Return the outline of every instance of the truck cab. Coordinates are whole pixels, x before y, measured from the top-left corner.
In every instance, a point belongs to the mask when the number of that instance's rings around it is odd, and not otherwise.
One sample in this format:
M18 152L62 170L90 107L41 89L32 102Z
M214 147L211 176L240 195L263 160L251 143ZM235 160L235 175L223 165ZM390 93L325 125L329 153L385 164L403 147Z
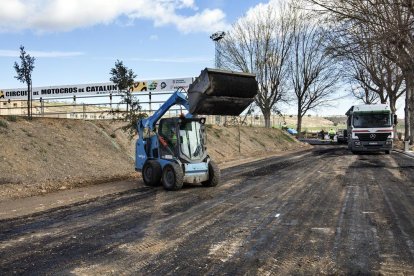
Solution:
M351 107L347 112L348 148L354 153L368 151L383 151L387 154L389 154L393 148L394 131L394 127L396 123L396 116L393 115L388 104L373 104L371 105L356 105Z

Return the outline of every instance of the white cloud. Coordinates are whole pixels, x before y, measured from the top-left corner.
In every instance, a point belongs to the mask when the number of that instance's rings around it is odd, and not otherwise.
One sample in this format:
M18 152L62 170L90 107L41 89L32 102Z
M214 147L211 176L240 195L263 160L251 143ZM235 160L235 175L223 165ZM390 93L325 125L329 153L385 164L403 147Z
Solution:
M152 21L155 26L173 25L180 31L185 33L194 32L210 32L219 29L223 29L227 27L224 12L218 9L206 9L199 12L194 0L0 0L0 31L9 32L29 29L38 32L50 32L69 31L78 28L86 27L101 24L109 24L116 21L120 16L125 16L131 19L144 19ZM180 11L185 11L186 15L180 14Z
M211 33L220 30L226 30L230 28L224 23L225 19L225 15L222 11L217 9L213 10L206 9L202 12L190 17L183 19L178 18L175 22L177 28L183 32L194 32L200 29L203 29L209 33Z
M248 10L244 18L241 18L241 20L254 20L257 16L261 14L265 14L268 9L271 8L276 11L280 11L278 10L287 2L284 0L269 0L269 2L267 3L260 3L253 7Z
M84 54L83 52L72 52L52 51L28 51L30 50L26 51L29 55L36 58L40 57L47 58L70 57L85 55ZM11 50L1 50L0 48L0 57L17 57L21 56L19 51Z

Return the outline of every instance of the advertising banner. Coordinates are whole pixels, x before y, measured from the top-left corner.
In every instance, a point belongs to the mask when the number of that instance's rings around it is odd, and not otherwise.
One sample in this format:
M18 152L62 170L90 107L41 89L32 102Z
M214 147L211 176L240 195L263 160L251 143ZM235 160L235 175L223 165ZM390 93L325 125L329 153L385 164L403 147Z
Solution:
M38 87L32 87L33 99L44 99L62 97L83 96L110 94L115 94L119 92L117 85L111 82L104 83L79 84L69 85L54 86ZM163 91L168 92L175 91L181 87L187 90L192 82L193 78L176 78L174 79L148 80L136 82L131 89L132 92L146 92L144 91L161 92ZM0 89L0 101L5 100L23 100L27 99L27 89L23 88L19 88L15 89Z

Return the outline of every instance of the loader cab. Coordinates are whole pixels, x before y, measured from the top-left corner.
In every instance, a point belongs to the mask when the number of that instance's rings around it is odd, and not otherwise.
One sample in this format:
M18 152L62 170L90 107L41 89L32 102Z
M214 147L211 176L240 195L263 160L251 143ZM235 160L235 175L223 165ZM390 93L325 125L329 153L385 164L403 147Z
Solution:
M205 133L204 128L205 118L191 118L179 117L177 118L169 118L161 119L159 123L158 132L160 139L159 148L160 146L160 157L164 159L170 159L177 158L184 163L190 163L199 162L206 158L205 141Z

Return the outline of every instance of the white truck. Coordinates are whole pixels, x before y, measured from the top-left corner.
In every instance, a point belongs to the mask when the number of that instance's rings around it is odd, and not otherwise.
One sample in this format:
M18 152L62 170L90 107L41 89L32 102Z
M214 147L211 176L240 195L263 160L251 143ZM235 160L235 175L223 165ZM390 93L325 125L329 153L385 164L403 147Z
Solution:
M392 113L388 104L366 104L364 105L357 105L353 106L346 112L347 118L348 147L353 153L367 151L383 151L387 154L389 154L393 148L394 128L397 122L397 117Z

